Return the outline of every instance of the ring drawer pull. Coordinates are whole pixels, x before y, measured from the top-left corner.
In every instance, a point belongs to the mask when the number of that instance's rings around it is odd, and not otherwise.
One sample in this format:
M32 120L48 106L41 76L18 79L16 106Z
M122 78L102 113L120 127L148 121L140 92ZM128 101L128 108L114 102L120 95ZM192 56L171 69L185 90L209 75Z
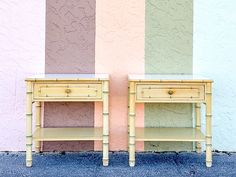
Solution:
M174 93L174 91L173 90L169 90L168 93L169 95L173 95Z
M71 93L71 89L67 89L64 91L68 94Z

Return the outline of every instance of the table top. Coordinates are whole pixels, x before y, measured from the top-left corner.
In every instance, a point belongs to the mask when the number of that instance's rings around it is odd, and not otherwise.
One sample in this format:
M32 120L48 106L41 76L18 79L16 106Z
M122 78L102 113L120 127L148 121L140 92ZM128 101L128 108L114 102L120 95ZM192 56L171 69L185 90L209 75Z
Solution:
M189 74L129 74L128 77L129 81L151 81L168 82L174 81L183 82L213 82L213 80L209 79L199 75Z
M34 75L26 78L25 81L37 81L48 80L52 81L59 80L59 81L61 80L65 81L66 80L70 81L81 80L109 80L109 75L107 74L40 74L38 75Z

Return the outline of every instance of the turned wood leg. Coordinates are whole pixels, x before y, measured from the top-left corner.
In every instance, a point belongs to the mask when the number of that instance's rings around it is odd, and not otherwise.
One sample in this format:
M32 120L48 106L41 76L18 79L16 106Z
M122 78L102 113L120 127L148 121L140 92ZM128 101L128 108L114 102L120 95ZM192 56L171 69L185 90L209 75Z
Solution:
M211 167L212 165L212 85L211 83L207 83L206 98L206 165L207 167Z
M135 84L132 82L130 82L129 97L129 165L130 167L134 167L135 165Z
M27 82L27 87L26 96L27 94L26 101L26 165L27 167L31 167L32 165L32 86L31 82Z
M104 81L103 90L103 166L108 166L109 164L109 83L108 81Z
M35 121L36 126L36 130L40 128L41 126L41 103L39 102L35 102L35 110L36 116L35 114L36 118L36 123ZM35 152L38 153L40 152L41 148L41 142L39 141L35 141Z
M196 103L195 105L195 109L196 123L196 129L201 131L201 105L200 103ZM201 153L202 149L201 146L201 142L196 142L196 151L197 153Z

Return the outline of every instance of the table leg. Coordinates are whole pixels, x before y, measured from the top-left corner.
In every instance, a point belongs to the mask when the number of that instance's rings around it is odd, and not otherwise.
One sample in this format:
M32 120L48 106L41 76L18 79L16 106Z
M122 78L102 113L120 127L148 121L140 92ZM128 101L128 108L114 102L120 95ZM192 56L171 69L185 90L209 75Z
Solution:
M32 165L32 84L31 82L27 82L27 87L26 96L27 94L26 101L26 165L27 167L31 167Z
M41 128L41 102L35 102L35 108L36 116L35 114L36 118L36 130L40 128ZM39 141L35 141L35 152L39 153L41 149L41 142Z
M195 105L195 109L196 123L196 129L201 131L201 104L200 103L196 103ZM201 153L201 142L196 142L196 151L197 153Z
M128 120L127 119L128 126L128 140L127 144L128 148L127 146L128 152L129 154L129 139L130 131L129 133L130 129L130 123L129 119L130 105L130 93L129 95L130 91L130 86L128 86L128 114L127 116Z
M212 165L212 85L211 83L207 83L206 94L206 165L207 167L211 167Z
M104 81L103 88L103 166L108 166L109 164L109 83L108 81Z
M130 167L134 167L135 165L135 84L132 82L130 82L129 97L129 165Z

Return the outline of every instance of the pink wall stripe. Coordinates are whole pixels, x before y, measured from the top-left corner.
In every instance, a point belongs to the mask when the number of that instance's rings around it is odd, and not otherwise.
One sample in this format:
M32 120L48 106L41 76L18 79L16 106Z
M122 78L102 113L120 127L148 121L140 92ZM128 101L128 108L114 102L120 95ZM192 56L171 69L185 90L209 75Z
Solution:
M127 102L128 88L127 74L132 73L144 73L144 51L145 7L145 1L143 0L135 1L137 0L125 0L113 1L99 0L96 4L96 48L95 69L96 73L110 73L110 150L114 151L117 150L127 150ZM143 127L144 125L143 107L141 104L137 114L137 125ZM100 126L102 121L102 117L95 117L95 126ZM99 115L101 109L101 105L97 104L95 106L95 115ZM101 148L100 144L95 143L95 149L100 149ZM143 149L142 143L138 145L139 151Z

